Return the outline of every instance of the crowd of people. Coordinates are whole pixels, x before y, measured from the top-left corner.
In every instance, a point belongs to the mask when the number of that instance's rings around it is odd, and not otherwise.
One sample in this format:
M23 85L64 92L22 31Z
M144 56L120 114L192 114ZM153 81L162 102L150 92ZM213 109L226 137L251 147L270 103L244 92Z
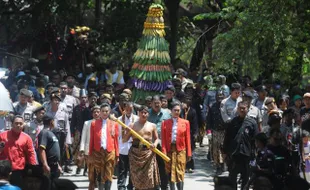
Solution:
M291 183L298 181L298 189L309 189L310 173L310 141L308 143L310 114L310 90L294 87L289 91L281 89L278 85L266 85L262 83L254 87L250 77L246 76L228 85L225 76L212 74L205 77L190 78L190 72L183 68L178 68L173 74L172 82L162 93L132 102L132 84L126 73L118 69L116 64L111 64L105 72L99 73L92 64L87 64L83 73L78 68L67 74L64 70L42 72L35 66L28 70L22 69L10 72L7 79L3 83L7 88L13 103L14 110L1 118L0 131L0 160L8 160L11 167L10 183L22 189L27 189L27 176L44 177L40 189L52 188L54 183L63 172L72 173L71 164L77 165L76 174L82 173L89 178L89 189L110 190L113 178L117 178L117 186L119 190L132 189L173 189L183 190L185 173L195 173L195 145L203 147L203 139L206 133L212 133L208 157L213 161L216 171L215 188L227 188L236 189L241 182L241 189L281 189L290 188ZM156 148L170 158L169 162L154 152ZM228 180L221 183L220 176L227 171L229 172ZM151 144L147 145L137 134ZM121 123L129 127L124 129Z

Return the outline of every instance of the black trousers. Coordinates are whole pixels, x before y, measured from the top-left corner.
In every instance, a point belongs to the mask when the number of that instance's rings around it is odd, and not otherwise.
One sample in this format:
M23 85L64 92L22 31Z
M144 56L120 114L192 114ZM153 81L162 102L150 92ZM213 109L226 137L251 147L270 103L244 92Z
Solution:
M242 190L247 183L249 179L250 170L249 165L250 161L250 157L243 155L239 155L237 156L233 156L230 162L229 178L230 178L235 187L236 190L237 188L237 177L240 172L241 176L241 180L242 180L241 188Z
M125 189L132 190L133 188L133 187L129 174L129 183L126 189L126 186L127 176L130 169L129 159L128 155L124 155L120 154L119 156L118 169L118 181L117 179L118 190L127 190Z
M168 176L165 169L165 162L161 157L156 154L156 158L159 169L160 178L161 184L160 186L161 190L168 190L169 186L168 185ZM161 150L161 146L159 145L156 147L160 150Z
M56 135L58 139L61 153L60 156L61 156L60 161L61 166L66 165L68 165L70 160L70 158L67 158L65 146L64 146L66 139L67 134L63 132L57 132ZM69 155L71 155L70 151L70 147L69 149L68 147Z
M14 170L16 171L12 171L10 178L10 184L18 187L21 189L23 189L23 187L24 183L23 185L24 171L22 170Z

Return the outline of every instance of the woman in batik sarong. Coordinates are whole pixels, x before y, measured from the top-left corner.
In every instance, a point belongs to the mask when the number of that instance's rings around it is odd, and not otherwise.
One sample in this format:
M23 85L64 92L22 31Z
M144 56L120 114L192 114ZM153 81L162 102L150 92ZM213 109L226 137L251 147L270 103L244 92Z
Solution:
M169 176L170 184L170 189L175 190L175 184L178 190L183 190L184 186L184 177L185 173L186 163L191 160L192 153L191 148L190 125L188 121L179 117L181 112L181 102L172 102L172 119L166 120L162 124L161 131L162 149L163 153L167 155L171 159L169 163L166 163L166 170Z

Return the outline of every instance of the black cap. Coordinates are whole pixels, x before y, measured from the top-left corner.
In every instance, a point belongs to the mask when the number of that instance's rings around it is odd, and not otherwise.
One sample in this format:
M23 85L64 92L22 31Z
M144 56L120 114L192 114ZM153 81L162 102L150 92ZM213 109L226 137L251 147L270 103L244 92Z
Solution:
M60 89L58 87L54 87L51 92L51 94L56 93L60 93Z
M253 93L250 91L243 91L243 97L247 97L253 99L254 97Z
M98 96L96 92L90 92L88 95L89 98L95 96L97 99Z
M42 106L40 106L36 108L33 112L33 114L35 114L40 111L43 110L44 110L46 109Z
M55 98L59 99L60 102L61 100L60 96L56 95L58 94L52 93L50 96L51 101L54 97Z
M186 71L184 69L180 68L178 68L175 73L175 75L179 75L186 76Z
M27 97L31 97L31 92L30 94L29 90L23 88L23 89L20 90L20 95L23 95Z
M267 90L266 86L262 85L261 85L257 87L257 92L267 92Z
M172 85L168 85L166 89L165 90L165 91L169 90L175 92L175 87Z

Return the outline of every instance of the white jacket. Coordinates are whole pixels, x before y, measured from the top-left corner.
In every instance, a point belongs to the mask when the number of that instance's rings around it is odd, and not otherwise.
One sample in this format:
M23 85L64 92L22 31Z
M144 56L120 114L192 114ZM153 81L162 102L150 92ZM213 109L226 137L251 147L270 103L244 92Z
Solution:
M87 120L89 121L85 121L84 124L81 138L80 147L80 151L84 151L85 156L86 155L89 155L89 151L90 137L90 132L91 122L94 120Z

